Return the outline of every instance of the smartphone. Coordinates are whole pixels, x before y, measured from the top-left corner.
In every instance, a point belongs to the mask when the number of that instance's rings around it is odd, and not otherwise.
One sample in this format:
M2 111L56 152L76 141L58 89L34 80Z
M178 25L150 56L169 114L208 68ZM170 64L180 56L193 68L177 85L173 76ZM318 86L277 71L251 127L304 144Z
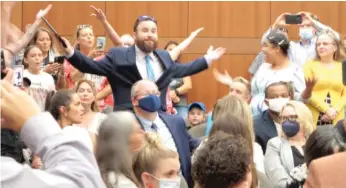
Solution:
M296 15L286 15L285 20L286 24L301 24L302 22L302 15L298 14Z
M14 74L13 79L13 85L19 87L21 87L23 84L23 74L24 66L22 65L15 65L13 69Z
M106 38L104 37L97 37L96 46L97 49L104 50L106 46Z
M54 58L54 62L56 62L60 64L63 64L64 63L65 57L63 56L57 56L55 57Z

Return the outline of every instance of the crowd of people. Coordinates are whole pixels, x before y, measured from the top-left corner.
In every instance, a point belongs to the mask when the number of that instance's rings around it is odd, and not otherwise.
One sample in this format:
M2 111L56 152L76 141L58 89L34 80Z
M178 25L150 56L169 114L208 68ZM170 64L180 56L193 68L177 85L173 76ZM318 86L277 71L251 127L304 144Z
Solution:
M308 12L292 13L302 15L302 23L298 24L300 41L290 41L285 17L291 13L282 13L265 33L260 41L262 48L249 69L252 76L251 81L241 77L232 78L227 72L221 73L214 68L214 79L229 87L229 93L216 101L214 107L209 112L202 101L194 101L188 104L187 95L193 88L191 76L207 69L225 53L226 49L210 47L204 56L187 63L182 63L180 55L204 28L197 28L183 42L169 41L163 50L158 48L157 20L150 16L139 16L135 21L132 34L118 35L101 9L90 5L92 16L100 21L114 46L107 50L96 44L92 26L84 24L76 26L75 45L63 37L58 40L50 30L40 26L43 17L49 14L52 4L38 12L34 22L23 32L10 22L14 2L2 2L1 37L1 186L10 188L25 187L155 188L272 188L312 188L343 187L346 176L346 122L345 117L346 89L342 81L342 62L346 57L346 37L322 23L316 15Z

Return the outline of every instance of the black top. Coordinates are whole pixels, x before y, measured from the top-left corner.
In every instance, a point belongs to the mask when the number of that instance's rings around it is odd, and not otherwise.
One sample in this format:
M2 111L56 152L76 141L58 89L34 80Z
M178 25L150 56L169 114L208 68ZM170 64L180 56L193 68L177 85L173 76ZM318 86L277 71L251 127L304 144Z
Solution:
M304 157L295 146L291 146L293 157L294 163L294 167L300 166L300 165L304 164Z
M25 161L23 155L22 150L26 148L24 144L20 139L19 134L11 130L7 129L1 129L1 156L11 157L11 158L15 159L18 163L22 163Z

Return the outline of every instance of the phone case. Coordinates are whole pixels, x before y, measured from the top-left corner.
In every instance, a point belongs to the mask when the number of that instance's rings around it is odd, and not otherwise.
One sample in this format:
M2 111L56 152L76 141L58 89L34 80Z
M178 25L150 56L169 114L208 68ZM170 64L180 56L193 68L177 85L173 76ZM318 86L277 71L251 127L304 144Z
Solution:
M21 87L23 83L23 74L24 66L22 65L15 65L13 69L14 73L13 82L14 86Z
M97 48L100 49L105 49L106 44L106 40L105 37L98 37L97 40Z

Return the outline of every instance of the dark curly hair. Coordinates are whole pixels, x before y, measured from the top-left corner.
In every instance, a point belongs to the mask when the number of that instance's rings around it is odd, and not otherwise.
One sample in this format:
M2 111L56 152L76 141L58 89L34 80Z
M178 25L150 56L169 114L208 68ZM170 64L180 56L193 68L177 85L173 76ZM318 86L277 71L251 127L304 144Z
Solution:
M236 136L225 133L221 131L216 133L210 138L208 140L204 146L197 154L196 159L192 166L192 175L194 180L199 188L226 188L231 187L237 184L243 180L250 171L250 166L252 163L252 159L250 147L249 142L240 136Z
M277 31L278 30L274 30L270 32L266 39L267 39L269 43L273 45L275 47L279 47L284 55L287 56L288 56L288 52L290 45L288 38L282 33Z

